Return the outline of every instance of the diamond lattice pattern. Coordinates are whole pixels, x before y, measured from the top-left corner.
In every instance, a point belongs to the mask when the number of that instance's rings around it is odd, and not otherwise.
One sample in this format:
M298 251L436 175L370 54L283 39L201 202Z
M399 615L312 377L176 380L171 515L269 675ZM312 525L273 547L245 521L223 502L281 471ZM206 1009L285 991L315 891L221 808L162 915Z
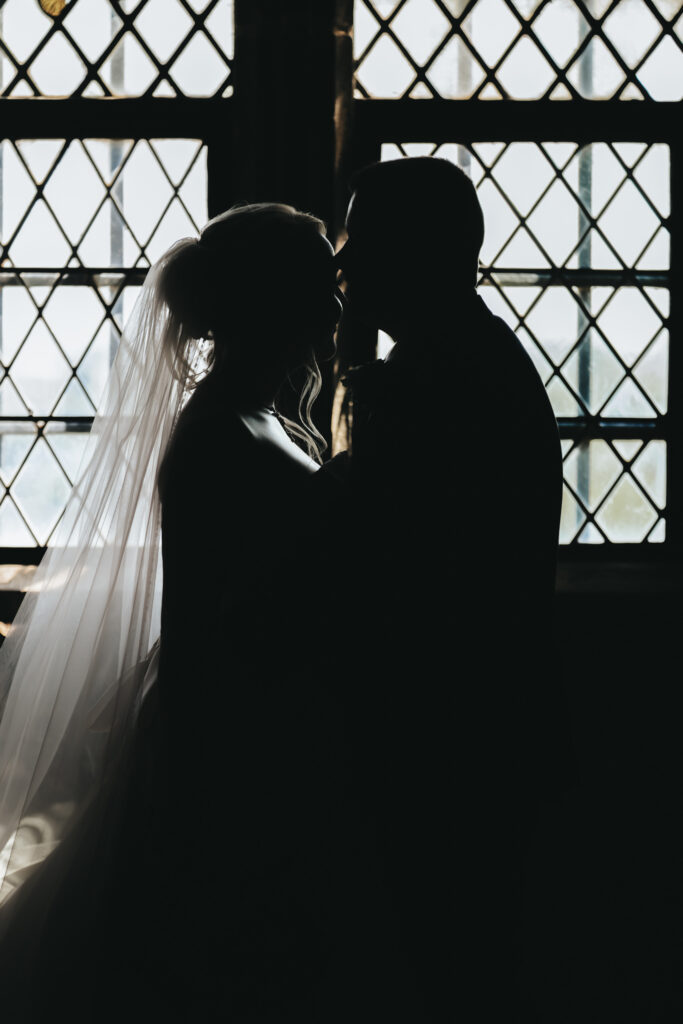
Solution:
M582 442L563 441L564 469L564 488L560 532L560 543L619 543L662 542L665 538L666 470L666 444L664 440L621 439L613 440L594 439Z
M233 53L233 0L71 0L57 19L46 15L35 0L7 0L0 8L0 96L142 96L225 96L231 93L230 71Z
M487 234L481 256L480 290L488 306L511 326L529 353L545 385L558 420L604 422L640 421L649 430L666 415L668 395L669 236L668 232L670 157L667 145L601 143L580 147L573 143L484 143L466 147L455 144L384 144L382 160L433 154L453 161L473 177L483 209ZM644 454L630 460L618 447L621 441L596 440L575 445L567 453L562 538L564 542L631 542L664 539L662 490L666 465L664 441L651 441L647 448L650 461L658 451L657 488L654 492L636 468ZM598 505L593 501L607 461L615 474Z
M0 240L3 249L0 276L0 547L46 544L62 512L125 320L130 314L147 269L179 236L196 235L207 219L206 150L199 141L186 139L150 140L17 141L0 143Z
M527 0L515 3L511 0L354 0L354 43L357 96L366 97L521 99L617 98L662 101L683 99L683 4L678 0Z

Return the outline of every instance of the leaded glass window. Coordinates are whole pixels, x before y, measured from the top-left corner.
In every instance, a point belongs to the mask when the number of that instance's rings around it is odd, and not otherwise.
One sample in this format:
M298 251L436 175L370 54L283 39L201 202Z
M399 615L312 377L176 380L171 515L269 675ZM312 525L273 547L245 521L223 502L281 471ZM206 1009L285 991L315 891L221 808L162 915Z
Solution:
M233 0L69 0L57 18L47 15L35 0L6 0L0 6L0 96L227 96L233 91L230 79L233 50Z
M208 217L208 127L219 108L203 102L230 96L234 41L233 0L70 0L40 4L37 0L0 0L0 104L4 105L6 135L0 147L0 548L30 549L47 544L63 509L120 335L150 265L179 237L196 234ZM172 97L195 106L180 119L157 116L158 100Z
M187 139L52 139L4 141L0 144L0 239L3 253L0 281L0 547L29 547L48 543L65 504L120 335L149 266L179 237L196 234L207 219L206 147L198 140Z
M382 159L433 154L453 161L473 177L484 212L486 236L481 255L480 291L490 309L507 321L528 351L546 387L563 434L564 490L560 543L661 543L666 538L666 426L668 402L670 240L667 224L670 201L670 147L657 144L604 142L581 146L574 142L470 144L383 144ZM586 428L603 436L585 437Z
M678 396L672 388L678 301L675 227L679 218L678 151L671 110L658 116L662 104L683 101L683 0L354 0L354 39L357 146L362 161L434 154L452 160L473 177L484 209L486 236L481 258L480 292L491 309L508 322L529 352L547 389L560 427L564 461L564 495L560 541L583 551L599 546L647 544L653 552L671 539L672 517L672 448ZM383 355L391 341L380 335L378 350Z
M663 101L683 99L683 4L678 0L513 0L356 0L354 8L354 43L357 96L375 98L528 99L633 99Z
M562 540L585 552L644 541L652 554L671 543L677 520L677 443L676 324L680 323L679 182L683 153L675 137L677 109L660 102L683 100L683 0L354 0L355 104L352 139L356 165L409 152L434 152L459 162L478 183L488 225L480 286L489 304L510 322L536 362L560 422L566 460ZM49 538L125 316L150 264L175 237L194 233L207 216L207 189L213 214L238 197L233 172L245 154L234 153L226 110L232 88L233 0L68 0L50 17L36 0L0 0L0 83L6 138L0 145L0 361L0 495L0 546L42 545ZM242 75L247 91L255 90L262 53L253 38L272 39L246 0L237 14L252 76ZM337 108L337 131L347 131L345 105ZM301 102L300 87L286 99L294 111ZM243 97L242 118L250 113L250 96ZM260 112L265 105L261 94L251 97Z

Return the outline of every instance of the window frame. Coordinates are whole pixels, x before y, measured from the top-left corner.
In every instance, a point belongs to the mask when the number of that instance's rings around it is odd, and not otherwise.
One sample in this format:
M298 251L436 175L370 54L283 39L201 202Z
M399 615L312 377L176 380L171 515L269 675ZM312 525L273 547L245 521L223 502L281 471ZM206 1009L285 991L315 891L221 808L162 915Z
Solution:
M154 98L150 97L110 99L73 97L61 98L25 97L0 99L0 111L3 115L2 138L13 141L25 139L62 139L69 141L97 138L106 140L129 139L135 141L154 138L196 139L207 148L207 195L209 218L233 202L231 168L233 97L205 98ZM38 564L46 550L45 546L29 547L0 547L0 564ZM120 274L132 283L145 278L145 269L123 267ZM78 269L73 272L74 283L81 283L90 277L89 271ZM64 277L70 276L68 269L64 268Z
M282 201L313 212L327 222L329 238L334 242L345 211L346 154L352 113L352 0L316 0L315 5L301 0L234 0L234 54L231 64L232 95L216 97L80 97L0 97L3 140L58 138L69 141L87 138L114 139L181 138L196 139L206 146L208 214L210 218L238 201ZM323 386L314 411L318 428L331 440L333 365L323 367ZM0 548L0 563L38 564L45 550L42 546L27 548Z
M677 140L676 125L683 103L607 100L535 100L353 99L352 0L318 0L314 8L293 0L274 6L270 0L234 0L235 40L231 79L236 87L233 97L186 97L84 98L2 97L3 139L192 138L207 146L208 212L211 217L237 200L271 199L289 201L326 218L332 240L341 232L351 172L378 158L382 142L574 141L580 144L608 140L667 144L671 159L671 215L666 222L671 234L670 296L669 401L664 425L667 444L667 536L665 542L561 546L561 561L662 563L683 554L683 471L677 470L683 451L683 357L680 351L683 317L683 143ZM333 406L332 367L328 367L324 392L318 400L319 424L327 429ZM39 562L44 548L0 549L0 562ZM374 336L353 338L354 355L374 359ZM264 157L275 146L279 157L266 167ZM297 63L287 59L293 46L301 57ZM312 75L317 88L309 89Z
M611 100L531 101L509 100L381 99L357 98L354 102L354 125L351 163L352 171L379 159L382 143L415 142L470 144L481 142L575 142L582 145L604 141L662 143L670 148L671 214L663 222L671 234L671 259L667 282L670 294L669 337L669 393L666 413L640 424L633 420L621 420L602 428L598 417L558 420L561 438L585 438L620 437L632 424L630 435L664 439L667 445L666 539L660 543L560 544L559 558L562 563L643 563L660 564L683 555L683 448L681 407L683 403L683 359L680 352L683 330L683 146L675 129L683 103ZM368 359L374 358L375 335L370 332L361 339L354 339L354 347ZM628 280L628 272L618 273Z

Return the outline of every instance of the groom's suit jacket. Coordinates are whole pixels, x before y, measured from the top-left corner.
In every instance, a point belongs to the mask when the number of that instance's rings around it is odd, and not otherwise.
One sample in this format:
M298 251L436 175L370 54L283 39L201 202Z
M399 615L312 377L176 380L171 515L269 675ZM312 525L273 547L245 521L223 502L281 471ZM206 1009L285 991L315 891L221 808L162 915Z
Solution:
M504 621L547 634L553 592L562 485L560 444L556 424L546 392L529 356L511 330L476 297L439 336L425 339L424 350L406 350L398 345L387 359L350 373L354 421L351 472L356 546L363 557L363 590L373 605L371 617L391 630L398 621L413 634L418 630L454 632L462 620L462 601L480 603L478 623L489 616L491 628L498 634Z
M351 635L349 699L357 728L361 784L376 803L397 892L407 887L398 879L422 880L407 901L410 934L433 935L422 949L428 989L452 979L446 962L438 969L439 950L448 948L455 918L475 929L485 913L463 908L461 887L469 872L475 891L484 877L501 878L500 844L514 842L506 829L543 787L557 788L568 767L566 739L557 715L557 673L548 661L562 482L561 455L557 425L544 388L530 358L513 332L474 295L470 304L418 351L395 347L388 359L349 372L353 425L350 477L351 533L346 604ZM494 902L507 897L504 883L494 896ZM465 859L456 870L456 852Z

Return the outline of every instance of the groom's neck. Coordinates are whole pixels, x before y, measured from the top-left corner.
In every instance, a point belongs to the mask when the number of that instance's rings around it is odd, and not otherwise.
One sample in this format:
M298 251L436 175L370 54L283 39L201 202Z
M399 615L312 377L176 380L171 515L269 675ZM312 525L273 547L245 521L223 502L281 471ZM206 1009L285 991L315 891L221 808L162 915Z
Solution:
M424 347L430 337L438 338L444 334L465 326L477 301L477 293L473 288L465 292L451 294L444 300L431 297L411 305L404 304L395 317L389 316L380 327L391 337L395 344L407 349Z

